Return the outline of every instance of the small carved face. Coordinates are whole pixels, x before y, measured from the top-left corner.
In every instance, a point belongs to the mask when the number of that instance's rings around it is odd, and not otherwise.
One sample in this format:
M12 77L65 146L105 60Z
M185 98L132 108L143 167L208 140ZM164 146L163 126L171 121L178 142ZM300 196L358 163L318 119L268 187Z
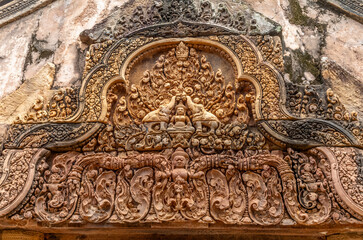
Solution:
M226 146L230 146L232 144L231 140L227 139L224 141L224 143Z
M174 189L176 193L182 193L183 191L183 185L179 182L181 181L177 181L174 186Z
M162 139L162 142L165 146L169 144L169 139L166 137Z
M152 189L150 188L152 187L154 183L153 179L148 176L146 178L145 176L142 180L144 187L148 189Z
M178 107L176 111L177 115L184 115L185 113L185 111L183 107Z
M138 118L142 119L146 116L146 112L144 110L140 110L137 115L138 117Z
M162 138L161 140L161 136L157 135L156 135L154 139L155 139L155 142L159 142L157 143L161 142Z
M310 192L308 195L308 199L311 201L316 201L318 198L318 194L314 193L315 192Z
M186 158L182 156L175 156L173 160L173 166L177 168L184 168L186 165Z
M219 139L219 138L215 140L215 144L218 145L222 144L222 139Z
M309 163L305 164L305 165L303 169L307 172L311 172L312 171L312 167L310 163Z
M233 128L229 135L232 136L237 135L235 134L240 134L241 132L241 128L237 126Z

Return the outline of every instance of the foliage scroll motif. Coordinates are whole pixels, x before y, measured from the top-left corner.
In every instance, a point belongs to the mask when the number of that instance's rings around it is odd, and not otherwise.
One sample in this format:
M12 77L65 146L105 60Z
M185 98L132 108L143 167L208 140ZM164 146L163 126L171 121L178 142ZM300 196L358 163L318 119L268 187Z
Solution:
M34 191L32 182L34 178L36 178L38 169L36 165L38 161L43 161L51 153L45 149L26 149L22 150L4 150L3 156L0 156L0 165L1 169L0 174L0 215L8 214L16 208L19 207L24 199L28 199L28 194Z
M144 116L149 112L158 109L162 102L184 92L188 96L199 104L202 104L209 111L218 116L220 120L227 119L233 112L234 92L232 83L227 84L220 69L214 72L211 65L207 60L205 56L199 57L196 49L187 47L182 41L176 48L174 48L165 55L161 55L151 71L145 71L140 86L132 85L128 108L134 119L139 123ZM225 105L221 104L221 98L224 98ZM188 105L192 104L190 99Z
M319 148L319 150L325 154L331 160L331 178L327 178L334 187L332 193L339 203L341 205L353 216L358 219L362 220L363 209L362 204L362 178L363 174L362 169L362 151L352 148L329 148L329 150L325 148ZM339 220L344 219L344 215L338 212L336 218ZM354 220L352 217L350 221Z
M329 88L326 90L307 85L308 86L302 87L303 86L298 87L288 83L287 88L287 93L289 97L288 107L290 112L295 115L299 117L309 117L325 119L340 121L352 122L357 121L357 112L350 113L346 110L344 106L340 101L336 94Z
M106 115L108 126L103 130L82 149L86 151L113 151L117 149L142 151L157 150L180 147L185 148L191 146L209 153L230 149L237 150L246 149L261 149L265 143L264 137L254 128L247 127L254 119L256 91L252 83L248 81L236 81L237 73L235 64L230 57L224 56L233 72L227 74L227 79L220 68L215 72L205 55L200 54L205 50L212 51L213 49L200 44L187 44L182 41L168 47L155 48L158 50L167 50L165 54L159 55L152 69L145 70L142 78L135 79L131 68L137 68L139 62L143 62L144 53L134 58L125 71L125 80L117 81L109 87L106 97L107 107Z
M155 153L148 153L126 156L114 156L105 153L81 154L73 152L62 154L56 157L50 169L44 171L45 179L42 190L34 194L35 201L33 215L42 221L57 223L72 221L97 223L107 221L115 223L149 221L153 222L182 220L208 222L220 221L227 224L241 224L256 223L262 225L276 225L286 218L283 208L286 208L289 216L299 224L317 224L325 222L331 215L331 200L329 196L330 184L321 177L330 169L313 169L323 167L324 155L318 151L305 153L288 152L284 160L280 153L250 151L240 152L234 155L212 155L193 158L180 147L169 153L169 157ZM300 174L304 170L302 182L293 175ZM311 175L310 171L316 171L316 175Z
M247 185L248 194L249 202L249 212L251 212L251 216L254 221L262 225L272 225L277 224L283 219L284 209L281 194L281 186L278 179L276 170L273 169L266 166L266 169L260 174L263 176L251 172L247 172L243 174L243 178Z
M81 222L85 221L94 223L108 221L115 223L127 222L154 221L195 220L206 222L220 221L227 224L245 224L251 222L263 225L276 225L286 218L283 208L286 208L289 216L299 224L319 224L327 221L332 215L332 205L334 201L331 190L335 188L335 183L329 182L334 173L325 152L315 149L303 153L290 150L286 153L277 153L249 151L239 152L235 155L210 155L193 158L181 148L171 152L170 158L159 154L143 154L118 157L103 153L87 154L70 153L59 155L54 161L50 171L46 170L44 175L48 176L43 185L43 190L35 193L34 215L48 222L57 223L77 219ZM338 204L344 204L340 202L341 194L337 193ZM80 207L79 214L76 210L77 200ZM102 172L96 176L95 168ZM73 194L79 190L79 197ZM351 195L353 199L359 199L355 195ZM93 212L88 214L84 210Z
M53 121L62 121L70 117L74 114L77 109L78 100L77 99L78 95L78 91L72 88L67 88L63 90L57 90L51 98L47 104L43 98L38 98L29 111L25 116L21 116L16 119L14 123L20 124L25 123L39 123Z
M122 170L118 178L115 209L117 215L121 221L130 222L137 222L145 218L148 213L151 202L151 191L153 184L153 169L149 167L146 167L135 171L135 174L132 173L132 170L127 168ZM127 181L126 179L130 179L131 176L131 181ZM130 192L130 188L134 190ZM130 178L126 178L127 175ZM114 221L116 219L111 219Z
M111 171L102 171L102 169L97 169L96 167L90 166L86 171L82 182L82 186L80 192L80 207L79 211L82 218L89 222L93 222L95 223L102 222L110 217L113 210L114 205L115 201L115 188L116 174Z
M210 212L213 218L222 222L231 224L232 223L240 223L244 220L243 215L246 209L246 191L242 181L241 174L235 169L231 167L228 171L228 175L223 174L221 171L214 169L208 171L207 176L208 183L210 190Z
M322 207L316 211L309 212L301 206L298 200L298 192L296 188L296 181L292 171L288 163L282 158L275 154L262 153L254 156L246 156L238 159L238 168L245 171L252 170L261 170L265 169L265 174L255 182L255 186L259 186L259 190L262 194L266 193L271 195L272 198L276 198L277 201L274 201L275 206L271 206L269 214L278 216L279 211L282 215L282 210L278 208L279 204L278 205L279 194L277 194L279 184L274 184L272 189L265 191L261 180L265 177L266 181L276 181L277 179L273 177L273 171L268 171L269 167L268 166L276 168L281 179L282 187L282 194L285 206L292 218L299 224L311 224L324 222L329 216L331 209L331 203L325 189L320 193L319 202L321 203ZM256 176L251 176L245 175L244 180L248 181L251 177L252 179ZM269 194L268 191L272 191Z
M8 128L4 153L0 158L0 215L6 219L42 222L48 224L134 224L175 222L272 225L296 224L301 225L325 224L334 221L361 223L363 216L361 203L362 163L360 154L322 147L301 151L314 146L353 146L361 148L361 129L356 113L348 113L332 91L328 90L321 96L309 88L287 87L287 100L285 94L285 84L281 75L283 68L282 40L277 36L244 36L239 34L258 32L254 19L233 12L224 4L217 5L201 0L198 7L190 1L154 1L152 5L136 7L130 15L113 22L111 27L93 36L82 33L82 41L93 42L86 56L81 89L58 90L48 103L39 99L29 111ZM153 32L155 25L163 33L156 37ZM165 11L165 5L173 6L173 11ZM187 32L191 29L190 34L179 36L177 32ZM195 25L202 20L203 26Z

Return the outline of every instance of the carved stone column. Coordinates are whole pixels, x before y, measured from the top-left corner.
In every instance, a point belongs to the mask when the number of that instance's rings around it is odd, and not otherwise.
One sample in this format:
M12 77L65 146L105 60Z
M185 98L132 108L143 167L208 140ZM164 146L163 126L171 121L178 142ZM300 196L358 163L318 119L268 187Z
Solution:
M43 240L44 238L44 234L42 233L30 231L14 230L4 230L2 233L2 240Z

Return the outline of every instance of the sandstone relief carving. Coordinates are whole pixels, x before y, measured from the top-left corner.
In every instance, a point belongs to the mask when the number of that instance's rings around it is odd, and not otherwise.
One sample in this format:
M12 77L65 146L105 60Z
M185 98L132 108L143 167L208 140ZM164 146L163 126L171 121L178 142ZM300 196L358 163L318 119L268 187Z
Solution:
M313 149L306 152L296 152L291 149L287 152L251 151L240 151L233 155L216 154L193 157L188 153L190 149L179 148L171 151L170 157L156 153L144 153L131 156L113 156L107 153L84 154L75 152L70 152L58 155L54 160L51 169L43 159L39 167L41 184L32 193L25 211L18 212L11 218L19 220L33 218L52 223L60 223L65 221L82 223L86 222L97 223L106 221L114 223L135 222L196 221L210 223L218 221L228 224L247 224L274 225L290 219L299 224L319 224L335 218L350 222L359 221L352 219L344 219L346 213L333 213L332 206L339 203L342 193L333 190L338 182L333 182L339 177L331 168L332 161L326 153L333 154L334 150L324 149ZM359 216L359 213L353 211L354 216ZM286 208L288 215L284 214ZM352 195L353 199L358 199Z
M175 12L164 13L162 2L136 8L132 14L113 23L110 35L104 28L98 39L88 39L92 43L86 56L82 84L79 88L69 88L57 91L49 102L38 100L30 110L8 126L0 161L0 216L2 220L55 225L70 224L100 226L104 224L166 224L170 222L189 222L197 224L272 225L315 225L331 223L346 224L362 224L363 217L362 198L362 129L357 113L349 113L330 89L318 90L284 83L282 76L283 67L281 38L274 36L250 36L241 30L231 32L231 28L240 28L244 18L220 5L216 11L208 1L202 1L200 8L192 4L179 20ZM193 34L185 36L174 35L172 26L181 24L193 28ZM155 27L160 25L159 16L171 28L159 36L151 35ZM187 5L183 2L177 10L186 10ZM131 26L130 31L126 33L125 26ZM203 27L203 34L196 34Z

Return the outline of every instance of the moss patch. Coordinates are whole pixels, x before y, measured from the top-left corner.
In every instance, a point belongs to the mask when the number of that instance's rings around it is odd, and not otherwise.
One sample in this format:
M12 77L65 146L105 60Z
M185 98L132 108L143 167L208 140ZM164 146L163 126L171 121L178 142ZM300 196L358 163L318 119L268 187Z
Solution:
M52 50L46 49L42 49L41 48L40 53L39 59L47 59L51 57L54 53Z
M285 71L290 74L292 81L296 83L302 83L302 77L304 77L304 72L309 72L314 76L316 80L311 84L318 84L322 82L321 75L321 69L319 57L314 57L307 52L304 52L300 49L294 50L290 49L291 55L284 58L285 62ZM321 55L321 50L325 44L325 36L327 29L327 24L323 24L319 23L317 19L311 18L304 14L304 10L300 5L299 0L288 0L289 4L289 7L287 15L290 23L299 26L301 26L302 30L309 29L315 32L319 33L320 38L320 42L318 51L318 55Z
M302 79L304 76L304 72L310 72L315 78L315 80L311 83L314 84L320 84L322 83L321 76L321 67L319 61L309 54L305 52L305 53L300 50L291 50L291 55L288 57L284 59L285 63L285 72L290 74L292 82L300 84L302 83Z
M298 1L299 0L289 0L290 9L291 13L290 19L290 23L303 26L309 26L313 25L313 20L308 17L309 16L304 15L301 7Z
M293 53L295 53L297 58L302 65L302 68L311 73L317 78L319 76L320 70L318 66L320 64L317 62L315 62L315 60L311 55L307 53L303 53L300 51L296 51Z

